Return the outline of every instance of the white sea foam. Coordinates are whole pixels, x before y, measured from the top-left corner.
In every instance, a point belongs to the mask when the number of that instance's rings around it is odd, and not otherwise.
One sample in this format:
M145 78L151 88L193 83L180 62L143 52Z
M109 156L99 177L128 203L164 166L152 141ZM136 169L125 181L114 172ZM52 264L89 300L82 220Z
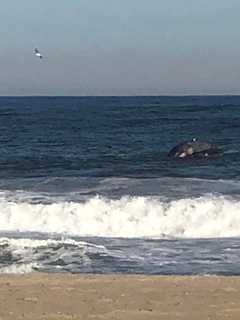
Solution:
M183 199L165 202L153 197L123 197L118 200L112 200L95 196L84 203L78 202L61 202L49 204L34 204L26 202L14 201L10 201L1 196L0 200L0 214L1 224L0 228L2 231L13 232L17 231L26 232L61 233L69 235L84 236L129 237L167 237L190 238L215 237L229 237L240 236L240 201L221 196L207 196L190 199Z
M23 238L18 239L4 237L0 238L1 258L4 263L0 263L0 273L26 273L44 270L51 270L60 271L67 265L71 271L71 264L79 263L83 268L91 264L91 260L88 256L89 253L94 254L102 253L103 254L107 254L106 248L103 246L94 244L87 242L70 239L61 239L57 240L49 239L43 240Z
M35 263L24 263L20 264L12 264L12 265L0 268L0 273L8 273L21 274L33 272L36 267L37 269L37 264Z
M34 239L22 238L18 239L3 237L1 238L0 239L0 246L8 245L9 246L16 249L17 247L20 251L27 248L31 248L45 247L61 245L71 245L77 247L94 246L90 243L82 241L77 241L73 239L64 239L58 240L50 239L44 240ZM97 247L102 248L102 246L96 245L93 247Z

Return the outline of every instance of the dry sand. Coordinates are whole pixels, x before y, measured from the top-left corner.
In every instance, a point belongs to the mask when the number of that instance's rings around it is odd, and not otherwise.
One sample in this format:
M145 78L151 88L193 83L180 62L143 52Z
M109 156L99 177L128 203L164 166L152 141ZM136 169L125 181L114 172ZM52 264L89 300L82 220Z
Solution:
M159 276L117 275L82 275L60 274L46 274L34 273L25 275L0 275L0 319L29 319L33 320L42 319L85 319L122 319L126 320L147 319L185 319L198 320L211 319L240 319L240 277L192 276Z

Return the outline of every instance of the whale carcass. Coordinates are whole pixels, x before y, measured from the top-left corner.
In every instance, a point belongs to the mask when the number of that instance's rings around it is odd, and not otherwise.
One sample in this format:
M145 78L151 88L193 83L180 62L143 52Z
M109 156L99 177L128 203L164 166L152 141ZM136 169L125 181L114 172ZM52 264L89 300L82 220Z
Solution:
M173 158L200 157L200 158L205 157L213 156L222 153L223 149L220 147L210 143L206 141L202 141L195 139L191 139L193 140L183 142L177 145L173 148L172 148L168 154L168 156Z

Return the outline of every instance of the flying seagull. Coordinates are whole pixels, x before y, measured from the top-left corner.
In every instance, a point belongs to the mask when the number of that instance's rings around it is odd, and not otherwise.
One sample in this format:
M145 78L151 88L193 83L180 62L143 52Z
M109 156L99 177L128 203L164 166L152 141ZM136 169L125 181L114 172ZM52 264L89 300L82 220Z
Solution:
M34 51L35 55L41 59L44 57L42 55L37 48L35 48Z

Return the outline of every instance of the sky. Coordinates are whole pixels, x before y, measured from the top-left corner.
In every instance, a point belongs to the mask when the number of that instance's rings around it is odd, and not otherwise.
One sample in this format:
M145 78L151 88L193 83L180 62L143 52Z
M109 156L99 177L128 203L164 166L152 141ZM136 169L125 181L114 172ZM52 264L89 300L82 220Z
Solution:
M8 0L1 3L0 18L0 34L1 38L0 53L0 95L159 95L226 94L240 94L240 0L234 0L94 0L43 0L39 1L27 0ZM43 53L44 59L40 60L33 53L35 46Z

